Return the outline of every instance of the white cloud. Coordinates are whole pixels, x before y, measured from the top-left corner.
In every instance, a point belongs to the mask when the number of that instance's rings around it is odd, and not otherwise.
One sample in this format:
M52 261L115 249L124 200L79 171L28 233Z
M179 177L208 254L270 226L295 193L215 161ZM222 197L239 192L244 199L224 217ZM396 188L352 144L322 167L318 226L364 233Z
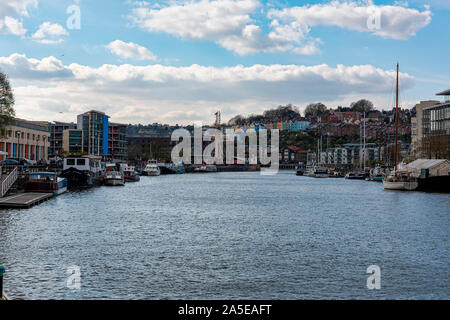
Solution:
M133 9L132 14L132 18L144 29L151 31L161 31L179 36L185 39L199 40L204 39L212 40L235 33L239 33L246 25L252 21L249 14L255 10L259 4L256 0L202 0L195 2L189 2L182 4L176 4L158 9L151 9L143 7Z
M7 16L2 19L0 19L0 34L9 34L21 36L25 35L27 31L23 26L22 22L17 19Z
M427 8L423 11L421 11L397 5L374 5L372 1L368 0L364 3L351 1L339 1L335 0L325 4L317 4L286 8L281 10L270 9L268 16L274 19L279 19L283 21L291 21L293 20L311 27L322 25L329 26L335 26L361 32L369 32L385 38L399 39L403 40L415 35L416 32L428 25L431 21L431 11ZM377 26L377 20L381 23Z
M26 34L27 30L23 26L22 20L15 17L29 17L29 8L37 7L38 1L36 0L0 0L0 34L8 34L22 36Z
M69 35L65 28L58 24L53 24L50 22L45 22L40 25L38 30L31 37L36 41L43 44L54 44L63 42L65 40L61 37Z
M308 5L269 10L266 17L271 21L267 27L268 32L263 31L263 26L257 24L252 17L260 7L264 15L263 5L257 0L199 0L195 1L168 2L169 4L151 7L140 6L132 10L131 17L136 25L150 32L163 32L189 40L208 40L213 41L228 50L241 55L263 52L289 51L300 54L316 54L320 52L318 46L321 41L310 36L311 27L322 25L329 26L335 26L361 32L368 32L385 38L404 39L414 36L416 32L428 25L431 20L431 13L429 9L422 11L405 7L403 3L396 5L374 5L371 0L360 1L342 0L334 0L325 4ZM379 16L380 27L376 23ZM267 8L273 7L268 3Z
M38 4L38 0L3 0L1 1L0 2L0 18L7 16L17 16L15 15L28 17L29 15L28 9L32 8L36 8Z
M106 46L111 52L118 56L122 58L128 59L143 60L149 60L156 61L157 57L145 47L139 45L132 42L127 43L120 40L115 40Z
M15 91L17 114L24 117L31 114L38 120L63 120L61 115L54 112L58 105L68 111L63 117L75 117L76 114L93 107L105 110L115 121L134 122L151 122L192 123L193 119L210 122L214 110L218 108L230 110L223 113L224 118L233 116L237 112L245 114L252 112L260 112L269 107L284 103L293 103L301 106L313 101L340 101L344 103L349 96L368 97L386 97L391 91L395 76L395 70L383 70L370 65L332 67L327 65L306 66L298 65L265 65L217 67L194 65L183 67L157 65L136 66L128 64L118 65L104 65L95 68L73 63L67 66L54 57L34 59L18 54L14 54L8 57L0 57L0 68L9 75ZM414 81L412 77L402 73L402 90L414 87Z
M141 7L133 9L131 17L135 23L143 29L152 32L165 32L189 40L209 40L214 41L223 47L240 55L252 54L260 51L265 52L286 51L301 46L305 39L308 31L306 26L295 22L283 26L272 24L270 33L265 34L260 26L256 25L250 15L262 4L256 0L202 0L175 4L158 8Z

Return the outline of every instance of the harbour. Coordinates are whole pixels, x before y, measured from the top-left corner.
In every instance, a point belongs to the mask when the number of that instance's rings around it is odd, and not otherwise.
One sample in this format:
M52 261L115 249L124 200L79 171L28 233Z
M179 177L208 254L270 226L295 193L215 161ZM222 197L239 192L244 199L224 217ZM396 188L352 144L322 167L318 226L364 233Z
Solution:
M345 0L283 1L237 0L120 1L109 2L70 0L55 4L42 0L9 0L0 5L0 301L0 305L16 305L5 300L145 300L146 313L181 318L248 318L287 319L306 311L301 304L335 313L341 307L319 308L308 300L450 300L450 97L447 31L450 12L449 1Z
M295 171L285 170L274 176L262 175L258 172L223 172L204 174L163 175L155 177L142 177L138 182L126 183L124 187L97 187L76 192L68 192L27 210L0 210L0 249L3 263L7 268L5 291L11 299L201 299L207 298L262 299L351 299L355 298L382 299L448 299L449 250L448 235L449 224L448 211L450 200L447 194L415 192L400 192L384 190L381 184L362 180L320 179L295 175ZM367 265L379 264L382 269L383 290L369 291L365 286ZM67 289L67 268L74 265L81 267L81 290Z

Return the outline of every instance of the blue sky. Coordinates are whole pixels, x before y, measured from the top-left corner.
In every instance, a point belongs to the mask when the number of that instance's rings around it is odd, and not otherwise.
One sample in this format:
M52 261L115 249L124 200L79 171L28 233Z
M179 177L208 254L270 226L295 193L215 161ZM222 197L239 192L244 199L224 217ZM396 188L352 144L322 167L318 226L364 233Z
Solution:
M280 104L291 103L303 109L309 102L323 101L330 107L345 105L360 98L370 98L380 110L392 107L395 62L401 63L402 106L409 107L419 100L435 99L435 92L450 88L450 67L446 62L450 48L450 0L375 1L320 1L196 0L188 1L26 0L9 0L0 5L0 68L10 76L16 95L16 112L19 117L36 120L75 120L75 115L90 109L104 110L116 121L139 123L190 123L195 120L212 121L215 110L221 109L225 120L236 114L258 113ZM66 10L74 4L80 11L80 29L74 29L66 22L71 15Z

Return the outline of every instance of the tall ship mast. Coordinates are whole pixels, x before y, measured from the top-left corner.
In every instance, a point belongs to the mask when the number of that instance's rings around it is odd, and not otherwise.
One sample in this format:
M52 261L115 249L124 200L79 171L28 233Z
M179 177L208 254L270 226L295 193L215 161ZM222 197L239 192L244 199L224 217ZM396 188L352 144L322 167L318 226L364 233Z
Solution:
M398 128L399 114L398 110L399 100L399 65L397 62L396 83L396 97L395 126L395 143L394 164L394 172L398 171L397 170L398 162Z
M418 181L410 175L410 172L398 170L398 135L399 113L399 65L397 62L396 75L396 96L395 119L395 141L394 164L394 171L389 175L383 179L383 183L384 189L395 190L407 190L409 191L417 189L418 185Z

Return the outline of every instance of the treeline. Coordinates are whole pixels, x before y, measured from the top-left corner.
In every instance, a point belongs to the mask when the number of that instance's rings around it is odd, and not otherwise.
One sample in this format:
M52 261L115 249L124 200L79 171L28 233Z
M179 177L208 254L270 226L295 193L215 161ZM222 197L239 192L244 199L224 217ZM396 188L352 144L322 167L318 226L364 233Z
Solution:
M243 125L251 123L262 123L295 121L302 120L302 117L298 107L293 106L292 103L284 106L278 106L277 108L264 111L262 115L252 114L247 117L241 116L243 115L238 115L230 119L228 122L229 125Z
M247 117L241 115L237 115L228 121L228 125L243 125L253 123L261 123L282 122L299 121L315 117L320 116L326 112L333 110L341 112L351 111L360 112L368 112L375 109L372 102L363 98L361 100L354 102L348 107L339 106L335 109L329 108L321 102L309 104L305 109L304 115L303 117L298 107L291 104L285 105L281 105L276 108L264 111L262 115L252 114Z

